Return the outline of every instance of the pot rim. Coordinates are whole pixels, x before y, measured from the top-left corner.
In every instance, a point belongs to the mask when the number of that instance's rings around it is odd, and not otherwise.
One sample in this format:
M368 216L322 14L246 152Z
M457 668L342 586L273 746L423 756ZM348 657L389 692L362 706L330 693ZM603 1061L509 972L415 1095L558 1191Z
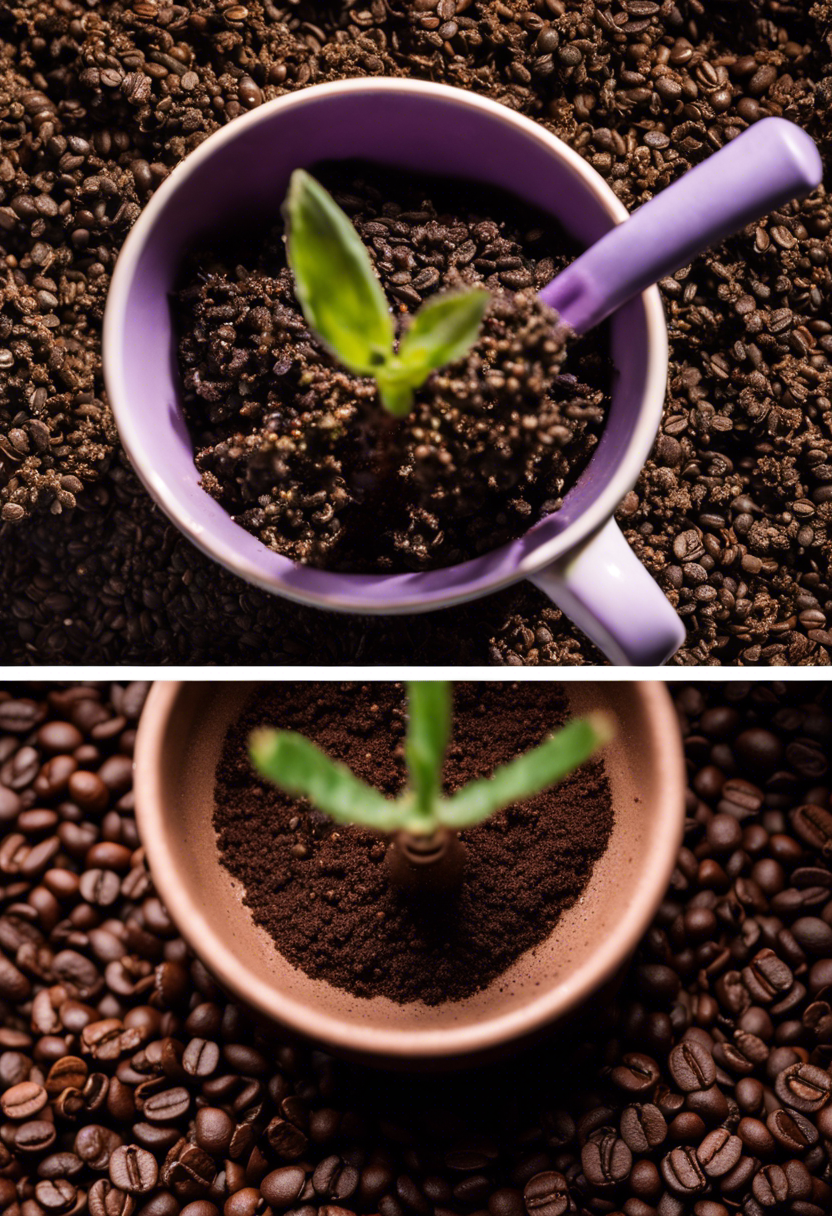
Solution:
M373 1059L447 1060L488 1054L513 1041L527 1039L576 1008L612 978L637 945L652 920L674 868L683 835L686 768L682 746L668 746L667 721L677 722L672 699L664 682L629 681L644 701L649 730L644 749L653 762L663 791L656 830L648 834L640 861L638 899L634 899L613 929L573 974L521 1008L474 1024L430 1030L384 1030L336 1016L286 995L257 973L242 964L231 943L222 939L187 895L186 884L181 883L168 841L165 792L159 759L181 689L191 681L156 681L150 690L139 725L135 749L136 820L156 888L184 939L224 988L259 1013L303 1036L350 1055Z
M403 94L433 98L488 116L536 141L570 170L616 225L630 214L598 172L574 150L537 123L499 103L455 87L423 81L383 78L359 78L314 85L263 103L212 134L173 169L142 212L119 253L106 304L102 337L104 380L122 444L149 494L188 538L209 557L249 583L297 602L336 611L396 615L457 605L491 593L539 571L603 527L635 483L652 449L663 412L668 370L668 334L659 288L655 284L636 297L643 312L649 354L639 413L627 448L616 470L586 509L556 535L538 540L533 533L547 522L543 519L522 536L482 556L438 570L398 574L343 574L301 565L260 545L269 562L255 560L203 522L179 486L169 484L157 474L145 443L132 422L122 353L130 338L126 323L129 292L145 247L153 239L156 223L176 192L204 161L279 112L287 112L321 99L351 93Z

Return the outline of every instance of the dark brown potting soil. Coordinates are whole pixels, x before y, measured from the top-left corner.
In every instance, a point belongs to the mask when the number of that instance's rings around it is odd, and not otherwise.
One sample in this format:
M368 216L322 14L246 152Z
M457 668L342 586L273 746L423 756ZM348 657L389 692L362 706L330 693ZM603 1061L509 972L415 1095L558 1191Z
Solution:
M611 372L604 330L570 342L555 316L535 294L580 251L552 219L489 187L418 177L375 166L340 163L313 170L352 219L374 263L400 333L420 304L438 292L483 282L494 295L478 342L466 358L430 376L406 419L393 419L380 405L374 382L348 374L308 330L295 296L293 278L286 262L282 223L194 254L184 271L176 300L185 407L203 485L239 523L273 549L299 562L348 571L418 570L451 564L478 555L520 535L541 517L557 509L596 447L609 403Z
M337 826L320 813L280 792L254 774L246 746L251 729L265 724L300 731L363 778L392 796L403 784L404 693L401 684L291 683L260 688L226 738L217 772L214 822L224 865L243 885L253 918L271 934L280 952L306 973L361 996L384 995L401 1003L420 999L430 1004L466 998L502 973L519 955L545 940L562 912L579 898L607 845L614 820L610 792L602 760L592 762L553 788L461 834L467 853L462 884L451 898L421 903L391 887L385 862L386 843L362 828ZM548 683L456 684L453 731L444 771L445 788L451 791L535 745L567 718L567 699L562 687Z

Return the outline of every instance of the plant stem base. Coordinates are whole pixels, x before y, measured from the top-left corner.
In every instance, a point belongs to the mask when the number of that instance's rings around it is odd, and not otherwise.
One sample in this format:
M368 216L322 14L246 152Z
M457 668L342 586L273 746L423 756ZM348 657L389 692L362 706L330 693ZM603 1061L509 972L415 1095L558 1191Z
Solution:
M465 860L465 848L457 833L444 828L440 828L430 835L418 835L402 832L396 834L388 849L386 859L392 882L401 889L417 895L426 895L447 892L457 887L461 883Z

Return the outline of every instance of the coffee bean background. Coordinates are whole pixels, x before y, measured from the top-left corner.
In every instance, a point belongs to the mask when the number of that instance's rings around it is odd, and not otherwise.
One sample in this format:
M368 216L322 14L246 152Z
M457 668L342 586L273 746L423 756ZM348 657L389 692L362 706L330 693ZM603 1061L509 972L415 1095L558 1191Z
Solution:
M423 618L341 622L276 601L228 577L194 551L150 504L124 462L103 395L98 334L109 277L124 236L157 185L206 134L262 101L315 82L361 75L413 75L479 91L543 123L586 157L631 209L763 115L781 114L805 127L829 156L832 97L832 8L826 0L789 5L774 0L344 0L338 4L255 0L242 4L140 0L89 5L71 0L21 0L0 9L0 243L7 266L0 290L0 513L2 659L13 662L485 662L518 664L599 662L597 651L532 588L512 589L475 606ZM832 211L821 191L760 221L661 284L670 323L672 366L664 423L651 459L618 514L629 541L685 618L689 636L677 663L828 664L830 651L830 381L829 260Z
M221 1216L694 1216L825 1216L832 1208L832 816L827 755L832 738L832 694L826 685L739 683L674 687L689 770L685 839L669 889L615 996L602 999L544 1044L503 1063L438 1077L406 1076L346 1065L254 1021L218 989L203 964L190 956L154 891L132 817L131 750L147 686L30 684L0 689L0 1204L7 1216ZM89 898L89 873L114 875L119 894L106 907Z

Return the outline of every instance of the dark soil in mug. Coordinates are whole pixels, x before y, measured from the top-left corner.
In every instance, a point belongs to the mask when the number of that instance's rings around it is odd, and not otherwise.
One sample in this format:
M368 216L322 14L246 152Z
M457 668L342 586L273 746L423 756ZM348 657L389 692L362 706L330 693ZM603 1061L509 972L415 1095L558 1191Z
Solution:
M483 282L494 294L478 342L467 358L430 376L405 420L385 413L372 381L346 373L309 332L299 308L285 254L282 220L270 229L235 237L225 248L197 251L185 267L175 302L185 406L203 485L237 521L271 548L297 561L336 570L389 572L438 568L473 557L520 535L543 516L558 509L598 443L608 406L612 370L604 330L568 343L555 314L538 301L535 293L578 254L579 248L552 219L489 187L420 177L375 166L340 161L313 170L353 221L370 253L401 332L423 300L455 286Z
M300 731L375 786L393 795L403 784L404 699L402 685L289 683L260 688L226 738L217 772L214 821L223 863L242 885L254 919L270 933L282 954L308 974L363 997L383 995L401 1003L419 999L431 1004L468 997L505 971L521 954L543 942L563 912L580 898L614 826L610 789L602 760L591 762L556 787L461 834L467 851L463 879L455 895L439 902L414 900L391 886L385 861L386 843L362 828L340 826L254 775L246 743L252 729L265 724ZM563 687L547 683L456 684L453 733L443 773L449 792L537 744L569 715Z

